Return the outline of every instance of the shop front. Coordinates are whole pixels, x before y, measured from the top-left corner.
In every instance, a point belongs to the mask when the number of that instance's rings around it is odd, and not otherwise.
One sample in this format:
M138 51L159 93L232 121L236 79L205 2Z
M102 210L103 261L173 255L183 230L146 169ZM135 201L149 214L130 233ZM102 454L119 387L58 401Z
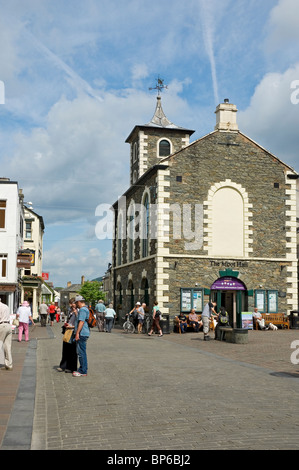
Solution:
M234 277L225 276L217 279L211 286L211 301L217 302L217 312L219 312L220 307L224 307L227 312L228 312L229 316L230 325L235 328L240 326L242 312L247 311L248 307L248 292L246 286L241 280Z

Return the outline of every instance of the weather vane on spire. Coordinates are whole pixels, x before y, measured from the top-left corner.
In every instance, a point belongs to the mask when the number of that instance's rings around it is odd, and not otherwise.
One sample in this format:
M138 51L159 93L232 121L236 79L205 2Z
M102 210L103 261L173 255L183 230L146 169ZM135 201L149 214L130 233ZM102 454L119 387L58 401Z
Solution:
M163 89L167 89L169 87L166 85L164 85L164 79L161 79L158 75L158 78L156 80L157 84L156 87L150 88L148 89L151 90L156 90L158 91L158 95L159 97L160 93Z

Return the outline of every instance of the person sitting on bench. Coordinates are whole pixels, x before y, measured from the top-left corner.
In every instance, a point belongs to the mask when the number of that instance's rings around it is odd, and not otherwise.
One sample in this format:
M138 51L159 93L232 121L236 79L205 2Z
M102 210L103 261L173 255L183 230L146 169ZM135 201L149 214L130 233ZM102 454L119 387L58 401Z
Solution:
M217 319L217 324L215 330L215 339L219 339L220 337L219 327L229 327L229 317L227 312L224 307L220 307L220 310Z

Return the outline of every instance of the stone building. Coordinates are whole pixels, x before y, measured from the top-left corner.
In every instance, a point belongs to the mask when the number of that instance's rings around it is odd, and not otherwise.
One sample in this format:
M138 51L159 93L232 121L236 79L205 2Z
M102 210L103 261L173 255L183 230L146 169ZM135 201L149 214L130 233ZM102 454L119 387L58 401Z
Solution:
M136 301L145 301L151 310L154 300L158 301L162 313L173 317L181 311L188 313L193 306L199 314L208 300L216 300L218 308L223 305L229 312L233 326L240 326L241 312L250 312L256 306L263 312L288 312L298 309L298 288L296 210L296 189L298 174L289 166L241 132L237 123L237 108L227 100L216 108L216 126L211 133L191 143L190 137L194 131L182 128L169 121L163 111L159 95L153 119L148 124L136 126L126 140L130 145L130 186L123 196L113 205L115 217L115 229L113 245L113 265L111 278L114 286L114 305L124 312L129 311Z

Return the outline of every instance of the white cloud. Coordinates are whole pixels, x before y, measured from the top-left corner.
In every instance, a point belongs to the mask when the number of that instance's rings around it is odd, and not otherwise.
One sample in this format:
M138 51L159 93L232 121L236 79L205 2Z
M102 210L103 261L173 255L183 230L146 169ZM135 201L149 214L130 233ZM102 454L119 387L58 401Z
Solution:
M250 106L244 111L239 113L238 119L240 130L265 147L279 158L299 171L298 161L299 151L299 136L298 132L299 124L299 104L293 104L291 101L291 95L294 90L290 89L293 81L299 78L299 63L282 73L270 73L266 75L256 88L255 92L251 99Z

